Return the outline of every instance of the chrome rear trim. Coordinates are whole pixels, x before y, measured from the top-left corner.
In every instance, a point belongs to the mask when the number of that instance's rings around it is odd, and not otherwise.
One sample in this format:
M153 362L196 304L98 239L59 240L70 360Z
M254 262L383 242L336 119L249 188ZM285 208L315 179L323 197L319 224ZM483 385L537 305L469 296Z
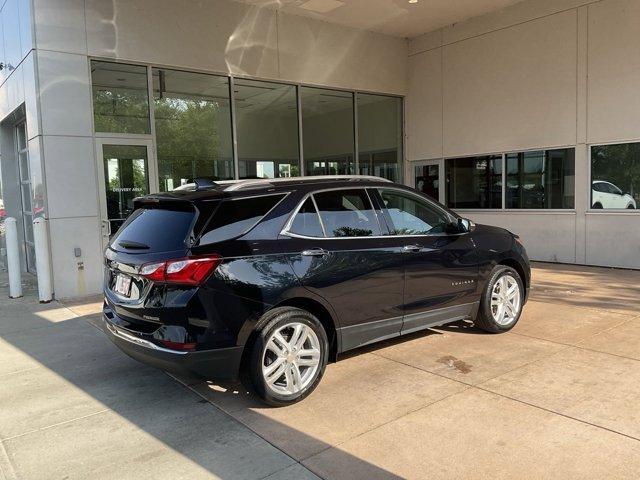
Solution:
M120 328L119 328L108 321L105 321L108 330L115 336L119 338L138 345L151 349L173 354L182 355L190 352L180 351L168 349L161 347L149 341L135 336Z

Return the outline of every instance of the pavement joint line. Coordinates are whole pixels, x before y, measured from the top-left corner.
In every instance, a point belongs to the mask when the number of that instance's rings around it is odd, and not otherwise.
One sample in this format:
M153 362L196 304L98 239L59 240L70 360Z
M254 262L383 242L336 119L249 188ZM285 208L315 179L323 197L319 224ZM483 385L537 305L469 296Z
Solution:
M260 479L263 479L280 472L296 464L298 464L312 473L306 466L302 465L301 461L298 461L274 443L261 435L250 427L250 426L238 419L221 407L212 402L209 398L196 390L190 385L184 382L178 377L166 372L165 374L204 400L230 419L231 420L238 423L246 428L287 457L292 461L292 463L283 468L273 472L272 472Z
M533 294L527 298L527 303L531 301L539 303L543 303L553 305L563 305L571 308L575 308L594 311L612 313L618 315L628 315L631 313L620 310L614 310L607 308L588 306L581 305L569 304L564 300L559 297L557 301L553 301L549 298L541 299L538 298ZM631 318L638 318L640 317L637 313L633 313ZM585 296L580 295L580 297L589 298L586 294Z
M600 429L640 442L640 438L625 433L620 431L585 420L547 408L513 397L482 387L479 384L473 388L498 396L550 413L587 425Z
M346 443L383 427L400 419L430 407L436 404L452 397L466 392L472 388L473 386L469 384L463 384L467 387L462 390L448 394L441 398L434 400L402 414L395 418L386 421L378 425L372 427L349 438L337 443L334 445L330 445L320 451L306 457L301 460L301 463L323 453L324 452L333 448L338 448ZM425 372L427 371L419 369Z
M54 428L60 426L98 415L108 412L112 412L112 409L107 408L92 413L67 420L35 429L24 432L13 436L1 439L0 443L4 443L24 436L29 435Z
M553 356L572 348L577 347L570 345L564 348L543 357L527 363L508 371L487 379L477 384L472 384L455 379L433 372L423 369L419 367L392 359L392 360L419 370L443 377L468 386L469 388L457 393L462 393L472 388L476 389L508 399L519 403L570 419L575 421L581 423L632 439L640 442L640 438L600 425L584 420L534 404L482 387L482 385L492 380L508 374L516 370L523 368L540 361L545 360ZM423 408L428 407L428 405Z
M386 359L421 371L427 373L471 387L475 387L477 385L459 379L449 377L445 375L435 372L395 359L387 357L377 353L374 354ZM568 346L537 359L531 361L509 370L489 378L482 380L478 385L495 379L519 369L525 367L542 360L545 360L570 348L573 346Z
M553 356L565 351L570 348L575 348L575 346L531 337L533 339L554 345L561 345L565 347L538 358L496 375L483 380L477 384L479 385L494 379L530 365L539 361L545 360ZM469 386L475 386L476 384L465 382L461 380L449 377L445 375L435 372L392 358L386 356L373 350L371 353L385 359L425 372ZM506 335L513 332L505 332Z
M466 388L458 392L453 393L415 409L372 428L355 436L337 444L335 446L341 445L364 434L372 431L394 421L398 420L403 417L429 407L436 403L449 398L455 395L461 394L484 383L516 370L527 366L541 360L549 358L572 347L569 345L564 348L538 359L533 360L508 371L499 374L484 380L478 384L469 383L434 372L391 358L375 352L368 352L386 360L410 367L429 374L464 385ZM334 447L331 446L306 458L303 461ZM493 394L496 392L487 391Z
M396 417L384 422L356 435L334 445L329 445L323 449L297 461L283 450L251 428L251 426L234 417L233 415L214 403L208 398L192 388L191 386L185 383L178 378L168 373L169 376L177 381L187 388L192 391L229 417L240 423L272 445L297 463L308 469L308 468L301 463L329 449L333 448L361 435L413 413L456 394L468 389L465 389L459 392L455 392L439 399L434 400L407 412L402 413ZM383 359L394 362L395 360L380 356ZM425 373L431 373L424 370L420 370ZM316 472L311 472L318 476ZM273 475L273 473L266 476Z
M0 373L0 378L6 377L12 375L24 373L41 368L45 368L44 367L43 365L37 365L35 366L18 370L12 372L8 372L1 374Z
M617 328L633 321L633 319L629 319L601 331L588 336L584 338L575 344L571 344L562 342L558 342L534 336L515 332L506 332L510 334L538 340L544 340L559 345L576 348L582 350L593 352L634 361L640 362L640 358L636 358L595 349L583 346L582 343L598 336L602 334ZM564 349L560 351L566 350Z
M4 446L3 442L0 442L0 480L17 480L17 475L11 459L8 454Z
M323 480L325 480L325 477L323 477L317 474L307 467L300 462L302 461L296 461L296 463L287 466L277 470L277 471L268 474L256 480L263 480L275 475L281 473L297 464L314 475L322 479Z

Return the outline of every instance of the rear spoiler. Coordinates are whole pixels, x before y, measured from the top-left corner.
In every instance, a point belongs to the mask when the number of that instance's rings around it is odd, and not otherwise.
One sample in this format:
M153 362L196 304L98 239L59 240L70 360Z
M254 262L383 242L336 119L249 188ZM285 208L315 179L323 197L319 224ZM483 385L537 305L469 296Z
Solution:
M152 194L141 197L137 197L133 199L133 209L141 208L145 206L157 205L161 203L168 204L173 204L186 201L183 195L183 192L191 192L213 190L223 191L227 186L215 182L206 178L196 178L193 183L185 184L175 189L174 188L175 196L172 192L168 192L157 194Z

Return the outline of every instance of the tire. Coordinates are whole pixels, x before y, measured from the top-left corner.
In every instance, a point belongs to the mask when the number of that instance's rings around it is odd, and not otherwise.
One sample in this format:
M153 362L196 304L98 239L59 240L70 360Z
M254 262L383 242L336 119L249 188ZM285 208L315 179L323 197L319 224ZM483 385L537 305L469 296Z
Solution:
M515 326L519 319L522 311L525 291L522 280L516 270L510 267L502 265L497 265L492 271L486 284L481 298L479 311L476 319L474 323L481 329L491 333L499 333L508 331ZM515 296L512 300L508 300L500 295L500 290L504 289L506 284L509 290L515 285L517 285L517 305ZM496 295L496 304L492 305L492 297Z
M635 206L632 204L630 204L625 208L630 209L635 209Z
M594 204L593 204L592 208L595 209L603 209L603 207L601 203L597 202Z
M274 406L285 406L301 401L317 387L324 373L328 361L329 344L324 327L315 316L304 310L291 307L279 307L266 313L259 323L260 326L252 346L245 378L250 382L250 386L265 403ZM295 334L300 335L296 343L293 338ZM302 340L302 334L307 336ZM300 352L310 352L301 355Z

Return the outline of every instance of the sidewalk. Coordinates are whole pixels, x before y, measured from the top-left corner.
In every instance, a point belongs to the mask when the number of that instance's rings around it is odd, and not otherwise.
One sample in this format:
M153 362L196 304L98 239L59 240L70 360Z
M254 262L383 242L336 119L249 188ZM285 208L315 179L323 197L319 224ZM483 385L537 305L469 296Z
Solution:
M72 302L69 309L59 303L39 304L33 282L26 282L24 299L8 299L6 278L0 279L0 479L123 478L175 479L180 478L311 479L316 477L290 457L217 408L164 373L131 360L114 347L95 326L97 320L95 299L88 303Z
M363 348L330 365L318 389L304 401L286 408L266 408L236 383L225 384L173 377L131 360L114 347L95 325L99 325L100 298L44 305L37 302L33 285L25 287L26 298L10 301L0 279L0 479L141 479L217 478L230 479L360 479L591 478L637 478L640 466L640 272L561 265L535 264L532 293L519 323L509 334L487 335L465 321Z

